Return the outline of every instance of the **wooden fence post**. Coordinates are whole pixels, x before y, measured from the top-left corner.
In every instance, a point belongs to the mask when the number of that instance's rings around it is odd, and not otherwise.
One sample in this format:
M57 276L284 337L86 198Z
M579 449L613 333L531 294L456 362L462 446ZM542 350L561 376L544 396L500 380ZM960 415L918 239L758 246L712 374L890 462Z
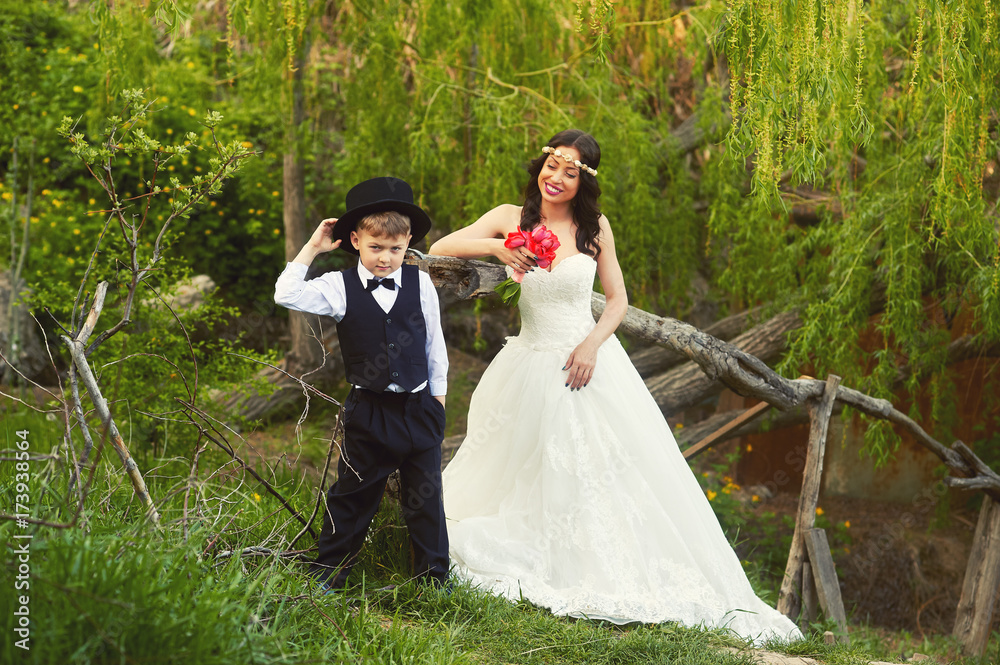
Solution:
M803 534L805 539L812 573L815 577L815 588L819 603L826 616L836 621L841 634L838 639L842 643L848 643L846 614L842 599L838 578L825 531L814 527Z
M809 405L811 423L809 441L797 516L792 542L784 576L779 594L777 609L795 622L801 610L801 599L796 588L801 582L803 564L806 558L805 532L815 526L815 514L821 486L824 454L828 427L841 377L832 374L828 376L823 394L818 403L811 401Z
M989 496L984 497L965 576L953 633L963 646L966 655L976 657L984 653L989 637L997 594L1000 589L1000 505Z

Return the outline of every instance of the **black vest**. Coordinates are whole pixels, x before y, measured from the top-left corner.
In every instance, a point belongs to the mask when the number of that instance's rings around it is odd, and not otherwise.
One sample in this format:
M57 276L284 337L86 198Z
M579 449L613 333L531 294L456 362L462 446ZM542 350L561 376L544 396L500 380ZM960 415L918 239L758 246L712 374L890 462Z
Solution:
M402 265L402 288L397 288L397 296L393 307L386 314L363 283L356 267L342 271L346 293L346 315L336 326L348 382L375 391L384 391L390 383L395 383L410 392L428 379L426 347L426 327L420 301L419 270L416 266Z

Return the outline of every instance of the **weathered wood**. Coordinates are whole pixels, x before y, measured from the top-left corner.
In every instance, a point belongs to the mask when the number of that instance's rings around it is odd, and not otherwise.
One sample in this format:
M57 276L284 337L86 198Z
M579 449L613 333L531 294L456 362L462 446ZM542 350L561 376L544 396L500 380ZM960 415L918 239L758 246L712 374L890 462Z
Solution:
M142 475L127 448L111 413L107 402L102 393L85 355L86 344L96 325L103 307L108 288L108 282L101 282L98 286L90 312L80 332L73 338L64 335L62 338L69 350L80 379L89 393L91 401L108 435L113 448L118 455L131 482L136 495L144 507L151 522L158 524L160 516L150 496Z
M782 410L792 409L823 394L824 382L806 379L790 380L780 376L758 358L734 345L715 338L687 324L668 317L659 317L630 306L619 329L651 342L671 348L697 364L710 381L717 381L739 394L763 400ZM837 394L838 401L868 415L889 421L911 434L918 443L935 453L957 476L973 480L978 487L1000 501L1000 476L979 474L976 470L981 462L975 463L937 441L910 418L896 409L887 400L874 398L858 391L842 387ZM494 264L444 257L419 255L407 258L411 262L421 261L437 284L444 284L446 274L460 281L458 292L461 297L479 297L491 294L493 287L503 279L503 267ZM603 311L605 297L595 293L592 297L592 308L597 316Z
M630 359L637 371L643 379L659 374L687 361L684 355L671 349L656 345L652 345L630 354ZM724 341L728 341L745 332L756 322L761 313L761 308L753 308L721 319L704 328L704 332Z
M762 432L765 428L772 431L808 422L809 416L806 408L796 407L782 412L772 412L765 420L751 420L735 429L728 431L716 444L720 443L728 439ZM949 343L946 363L949 365L978 357L1000 357L1000 343L983 345L982 340L968 334ZM745 411L736 412L731 411L711 416L702 421L687 426L675 434L679 444L684 445L697 440L715 431ZM911 376L913 369L909 364L899 367L891 389L899 388ZM976 484L984 484L981 480L946 478L944 482L967 489L973 489ZM838 402L834 409L834 415L840 414L844 405ZM992 482L985 482L984 487L992 487ZM980 462L978 468L988 468Z
M810 405L811 419L811 426L802 486L793 537L785 572L780 591L777 609L793 620L797 617L801 608L801 599L796 593L796 581L801 579L803 563L806 555L805 544L805 535L808 530L813 528L815 523L815 512L818 502L822 479L823 461L829 421L840 384L840 376L830 375L826 382L824 392L818 403Z
M293 378L288 376L288 357L276 367L264 367L255 374L255 381L263 381L274 389L265 394L244 387L224 393L213 395L213 399L224 413L228 413L232 419L240 418L251 421L269 417L288 408L297 407L305 400L302 385ZM343 363L335 326L331 324L323 327L322 334L322 344L325 354L319 369L307 373L302 378L314 385L331 385L343 379Z
M696 361L679 366L646 380L647 387L664 414L671 415L720 393L723 387L721 374L716 380L709 376L702 365ZM732 346L764 363L774 362L786 351L788 333L801 327L802 323L797 311L781 313L772 319L741 334L731 341ZM727 348L719 347L718 351L727 352ZM738 393L745 394L742 390L736 389Z
M840 641L847 643L847 620L840 590L839 581L830 550L825 530L814 528L809 530L804 534L810 565L815 583L816 596L826 616L835 620L841 633Z
M803 563L801 587L803 611L800 616L799 623L799 627L803 634L808 634L809 625L817 620L818 616L817 604L816 587L815 581L813 578L813 568L808 560Z
M966 655L976 657L982 656L990 636L993 616L1000 585L1000 505L987 496L982 505L964 580L953 633L962 645Z
M771 407L767 402L762 402L742 412L739 416L723 426L718 430L683 451L684 458L689 460L702 452L724 438L727 433L754 419Z

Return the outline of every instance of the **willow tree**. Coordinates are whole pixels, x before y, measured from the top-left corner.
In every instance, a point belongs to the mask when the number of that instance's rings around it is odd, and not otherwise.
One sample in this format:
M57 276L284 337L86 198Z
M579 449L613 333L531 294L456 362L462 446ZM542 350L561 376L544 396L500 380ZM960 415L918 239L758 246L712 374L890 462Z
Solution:
M802 323L779 367L788 375L810 365L815 373L833 370L869 394L889 396L905 363L906 386L912 394L929 382L937 419L949 419L948 348L956 325L971 349L1000 339L1000 284L996 230L998 42L997 8L984 0L951 3L712 0L692 7L639 0L555 4L533 0L332 2L233 0L223 4L186 3L230 45L230 80L213 93L271 105L289 173L307 156L305 175L286 179L286 241L292 253L304 240L303 208L334 215L352 183L386 173L409 179L440 230L465 225L493 206L517 200L527 162L550 135L570 125L593 132L604 148L600 182L635 305L708 325L722 316L760 307L761 316L795 310ZM873 452L883 456L892 450L886 429L869 427ZM862 336L872 330L878 343L874 359ZM294 184L305 179L306 203Z
M947 372L949 341L962 334L981 346L1000 339L1000 252L997 211L998 112L1000 105L1000 14L992 2L852 2L730 2L722 35L729 64L733 121L726 143L732 163L742 170L745 159L751 162L752 191L743 204L711 217L712 238L725 240L728 262L719 282L748 302L771 301L799 304L804 324L782 366L814 362L820 369L838 367L872 394L887 397L901 363L913 368L905 384L913 394L929 379L936 419L945 418L951 386ZM783 209L795 204L804 184L823 195L814 224L791 225ZM885 312L874 321L877 345L872 359L860 338L869 325L868 302L874 290L885 289ZM867 432L874 451L883 456L892 449L886 428L875 423Z

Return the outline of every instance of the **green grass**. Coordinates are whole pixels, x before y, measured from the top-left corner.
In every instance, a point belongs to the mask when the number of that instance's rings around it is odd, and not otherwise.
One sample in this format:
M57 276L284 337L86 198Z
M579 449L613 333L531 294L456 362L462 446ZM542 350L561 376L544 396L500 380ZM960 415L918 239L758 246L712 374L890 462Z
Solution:
M189 461L181 457L157 461L156 470L143 470L163 518L160 530L146 524L128 483L122 481L117 459L105 458L97 472L81 526L65 529L34 527L26 531L10 521L0 522L0 541L7 543L0 573L0 659L5 663L200 663L410 663L639 664L654 663L747 665L754 661L740 641L720 631L699 630L675 625L619 627L604 623L558 618L528 603L510 603L459 584L450 596L425 588L409 578L409 546L395 502L384 501L347 593L332 598L312 594L302 557L238 556L242 549L256 545L283 552L301 526L251 478L225 465L226 457L214 451L204 454L197 480L188 491ZM919 651L944 658L956 650L949 638L906 641L903 635L888 641L874 629L854 625L852 647L822 644L822 626L817 626L812 638L792 645L774 645L785 654L810 656L825 663L851 665ZM69 519L65 466L50 460L32 463L32 507L34 516L56 522ZM14 647L17 569L14 534L32 533L28 590L31 624L31 651ZM31 432L34 452L48 453L60 440L60 423L16 409L4 414L5 448L10 448L19 428ZM269 479L294 507L308 515L314 498L314 484L288 465L277 464ZM13 463L3 461L0 465L0 510L7 511L15 499ZM996 642L985 659L957 661L968 665L995 662ZM308 536L295 549L313 546ZM392 591L379 590L389 583L399 585Z

